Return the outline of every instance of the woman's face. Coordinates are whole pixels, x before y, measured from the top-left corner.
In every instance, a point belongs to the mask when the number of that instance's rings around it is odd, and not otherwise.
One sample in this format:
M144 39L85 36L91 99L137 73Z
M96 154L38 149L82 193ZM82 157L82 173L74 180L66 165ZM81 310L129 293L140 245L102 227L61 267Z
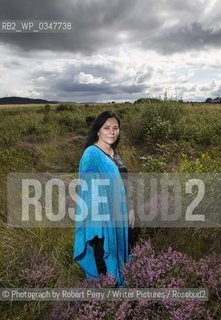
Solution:
M103 143L110 145L112 145L117 139L119 135L119 128L118 121L114 118L108 118L98 132L98 142Z

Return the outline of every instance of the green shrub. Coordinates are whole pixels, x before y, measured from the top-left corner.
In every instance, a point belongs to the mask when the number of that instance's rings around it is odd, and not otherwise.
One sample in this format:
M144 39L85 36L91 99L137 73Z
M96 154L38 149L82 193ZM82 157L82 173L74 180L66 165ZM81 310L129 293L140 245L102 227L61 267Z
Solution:
M73 114L70 114L67 112L61 114L57 122L69 131L74 131L79 129L84 128L86 127L86 123L84 119L78 116Z
M86 116L85 118L85 122L86 122L88 127L92 127L91 126L95 120L96 118L96 116Z
M177 133L174 129L174 124L178 122L184 112L182 107L177 103L166 101L162 101L161 103L155 102L150 101L150 102L140 105L140 112L138 116L135 114L132 120L133 124L133 132L131 133L135 135L135 141L142 143L149 142L166 141L176 137Z
M61 104L57 106L56 111L57 112L68 111L72 111L73 110L73 106L62 104Z
M36 123L27 128L23 133L23 137L25 136L29 136L29 142L39 143L42 142L48 141L59 133L60 130L58 125L55 123L50 123L38 122L40 123Z
M172 127L170 121L166 120L164 120L158 116L154 117L156 118L150 119L153 121L149 121L148 118L144 123L144 135L146 139L147 140L152 139L150 140L158 141L167 140L170 138L172 131Z
M210 154L207 152L205 152L200 154L200 156L196 158L190 157L184 154L181 154L181 159L180 163L179 172L183 172L200 173L209 173L219 172L220 170L220 166L216 159L212 158Z
M139 158L142 162L142 167L144 172L164 172L166 168L166 164L162 161L152 156L145 156Z
M181 139L189 141L190 140L194 141L199 144L207 146L210 145L215 145L220 144L221 140L221 118L218 114L214 114L208 111L201 112L198 110L194 111L188 111L175 125L176 129L175 129L178 133L178 135Z

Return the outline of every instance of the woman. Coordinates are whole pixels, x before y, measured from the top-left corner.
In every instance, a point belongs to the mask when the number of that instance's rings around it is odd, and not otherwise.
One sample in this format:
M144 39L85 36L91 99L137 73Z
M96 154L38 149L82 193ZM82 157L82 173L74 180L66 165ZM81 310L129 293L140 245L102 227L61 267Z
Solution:
M128 171L122 160L119 153L116 148L119 142L120 136L120 121L114 112L109 111L105 111L97 117L92 127L87 140L85 149L80 161L79 172L80 179L87 182L86 188L81 187L78 196L87 204L87 210L80 209L77 201L76 216L84 211L88 213L85 220L75 222L75 238L73 258L82 268L89 279L98 277L100 273L114 276L116 280L116 286L120 287L124 285L124 281L122 273L124 265L131 257L130 250L133 245L133 236L132 229L134 226L134 212L132 207L128 215L128 205L127 201L126 188L123 182L122 175ZM93 179L100 178L103 186L99 190L99 195L94 191L92 181ZM99 214L99 219L92 222L95 211Z

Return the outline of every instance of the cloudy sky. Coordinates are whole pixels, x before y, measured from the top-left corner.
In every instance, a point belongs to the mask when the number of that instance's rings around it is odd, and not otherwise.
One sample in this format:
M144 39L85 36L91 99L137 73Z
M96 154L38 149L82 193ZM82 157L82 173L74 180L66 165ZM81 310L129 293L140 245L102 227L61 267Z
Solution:
M19 96L52 100L84 102L91 101L132 101L142 97L163 97L166 93L168 97L186 100L203 101L208 97L214 98L221 95L221 2L217 0L86 0L0 0L0 18L3 22L7 20L26 20L31 21L42 20L62 21L71 22L71 31L61 33L5 32L0 32L0 97L7 96Z

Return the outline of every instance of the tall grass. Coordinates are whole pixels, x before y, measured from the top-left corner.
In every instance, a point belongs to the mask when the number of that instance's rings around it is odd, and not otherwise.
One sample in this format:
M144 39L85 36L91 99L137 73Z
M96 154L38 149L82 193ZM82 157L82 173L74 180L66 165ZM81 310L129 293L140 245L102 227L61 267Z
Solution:
M83 273L76 263L72 263L73 225L69 228L45 229L23 229L8 227L7 222L7 173L12 172L73 172L78 170L79 160L83 150L87 133L95 117L102 111L111 109L119 115L122 123L121 134L120 152L126 164L131 172L220 172L221 144L221 108L214 106L191 106L169 100L159 101L150 100L145 103L137 104L78 105L44 106L35 109L27 108L8 110L0 110L0 181L1 185L0 194L0 233L1 237L0 254L1 287L45 286L58 287L67 287L74 286L76 282L84 277ZM147 239L150 235L157 250L166 249L173 242L173 248L185 252L197 260L207 253L218 252L220 248L220 229L209 229L205 230L193 229L173 229L147 228L141 230L139 240ZM6 303L1 306L4 319L43 319L44 315L50 312L51 304L46 302L42 303L35 302L31 303ZM36 273L40 268L42 273Z

